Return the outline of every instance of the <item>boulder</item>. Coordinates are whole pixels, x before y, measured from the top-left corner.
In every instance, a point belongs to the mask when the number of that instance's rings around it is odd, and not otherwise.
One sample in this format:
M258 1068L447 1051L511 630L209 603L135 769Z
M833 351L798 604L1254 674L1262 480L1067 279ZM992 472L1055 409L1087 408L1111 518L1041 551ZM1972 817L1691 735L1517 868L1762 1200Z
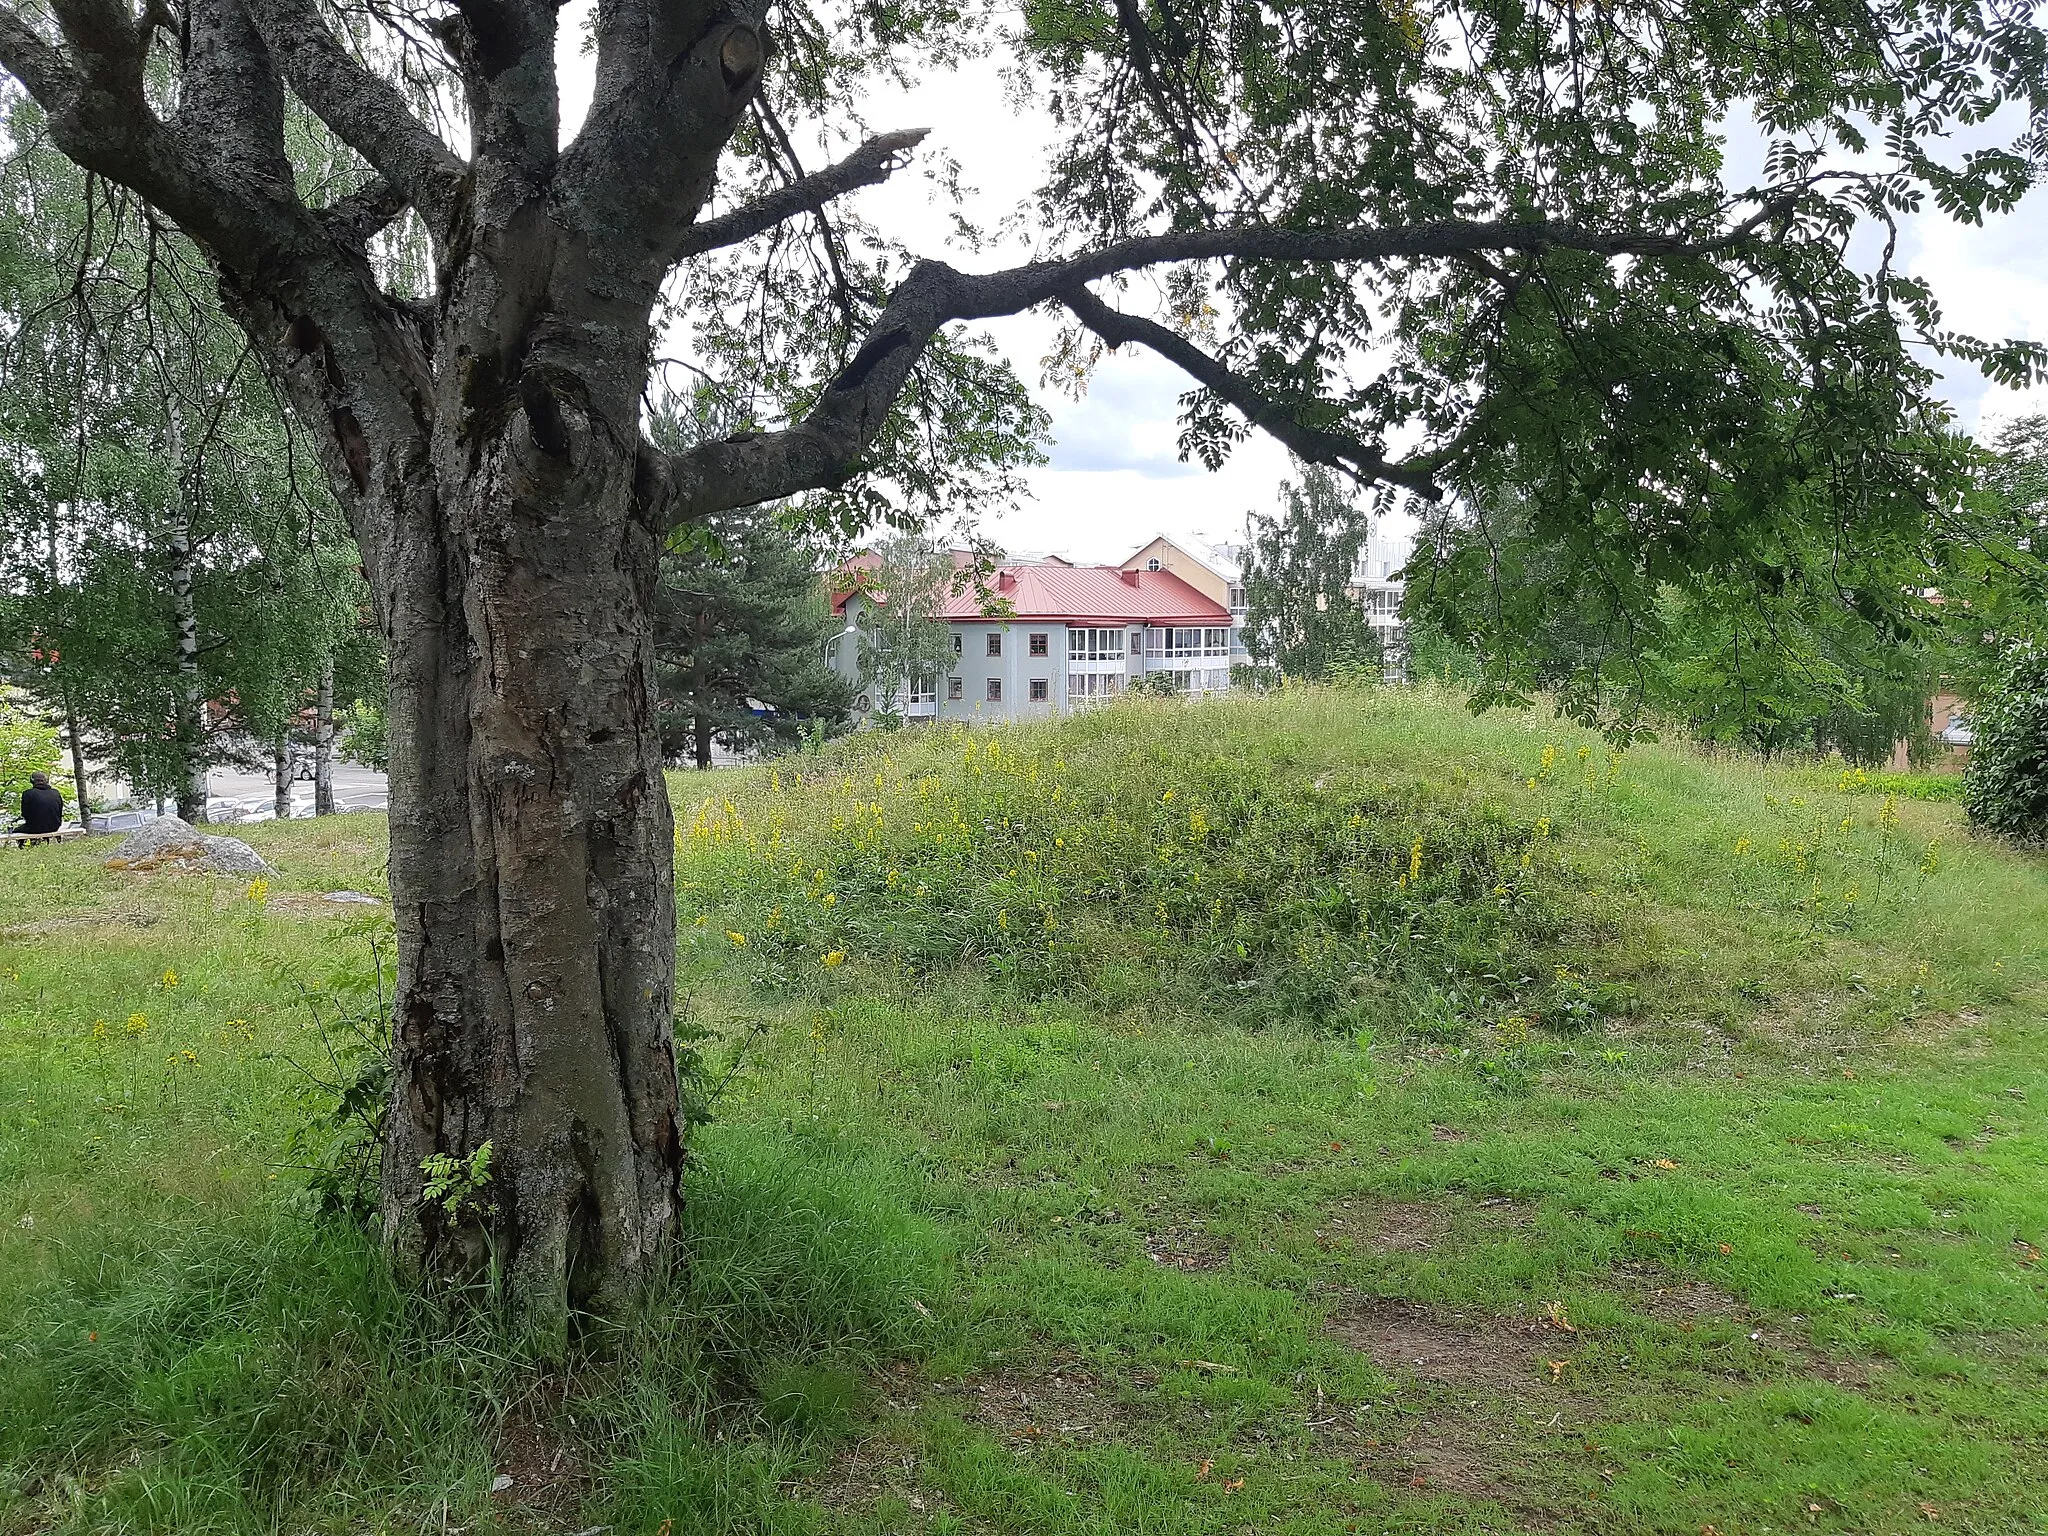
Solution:
M108 869L147 870L169 868L191 872L238 875L267 875L275 872L250 846L237 839L206 834L175 816L162 816L129 834L105 863Z

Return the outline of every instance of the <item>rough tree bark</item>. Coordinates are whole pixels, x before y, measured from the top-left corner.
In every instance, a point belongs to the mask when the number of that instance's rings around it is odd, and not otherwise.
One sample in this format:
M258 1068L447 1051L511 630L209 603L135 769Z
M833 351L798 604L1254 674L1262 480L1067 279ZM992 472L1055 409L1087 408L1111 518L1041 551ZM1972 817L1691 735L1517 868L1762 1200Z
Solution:
M273 784L274 800L273 811L275 819L282 821L291 818L291 801L292 769L288 735L281 732L273 744Z
M316 698L316 718L314 812L316 817L334 814L333 768L334 707L333 703L334 673L333 657L323 657Z
M553 0L459 0L432 24L451 52L467 108L471 156L462 160L344 46L313 0L196 0L132 11L125 0L49 0L50 23L0 1L0 62L47 110L55 142L77 162L134 190L176 222L214 264L224 301L273 368L316 437L359 544L390 658L391 893L399 941L392 1096L382 1177L382 1235L394 1259L415 1276L497 1274L528 1318L559 1332L573 1308L624 1309L672 1262L683 1148L671 1035L674 947L671 821L655 719L649 618L660 540L674 523L841 482L876 436L924 349L944 326L1061 302L1105 338L1161 349L1306 458L1433 495L1432 462L1407 462L1267 404L1177 333L1106 309L1086 284L1156 263L1214 259L1373 263L1555 247L1653 256L1724 249L1762 225L1772 208L1701 241L1526 221L1313 231L1223 227L1133 240L985 276L916 263L808 415L785 428L662 454L641 433L654 307L666 273L890 176L922 134L891 133L757 201L706 218L720 159L769 62L771 42L761 0L608 0L597 9L596 99L575 142L559 148ZM286 85L375 171L361 191L321 209L299 200L282 133ZM436 294L424 305L382 291L365 242L409 206L434 243ZM490 1182L454 1207L422 1199L427 1159L468 1156L491 1145ZM159 117L145 93L143 60L160 28L179 71L176 115Z

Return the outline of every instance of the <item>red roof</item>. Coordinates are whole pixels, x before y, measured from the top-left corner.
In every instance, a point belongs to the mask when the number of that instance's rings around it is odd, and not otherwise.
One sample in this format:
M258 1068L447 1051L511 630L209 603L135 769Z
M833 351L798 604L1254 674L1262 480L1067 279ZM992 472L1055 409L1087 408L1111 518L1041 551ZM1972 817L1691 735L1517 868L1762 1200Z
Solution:
M1226 626L1232 622L1229 611L1169 571L1128 571L1108 566L1075 566L1034 563L999 567L987 592L970 583L948 597L940 616L951 621L987 620L1040 621L1104 625L1138 623ZM850 592L834 581L834 608L841 608ZM856 569L874 563L862 557L848 563ZM1008 614L990 613L997 604L1008 604ZM965 566L966 556L955 556Z

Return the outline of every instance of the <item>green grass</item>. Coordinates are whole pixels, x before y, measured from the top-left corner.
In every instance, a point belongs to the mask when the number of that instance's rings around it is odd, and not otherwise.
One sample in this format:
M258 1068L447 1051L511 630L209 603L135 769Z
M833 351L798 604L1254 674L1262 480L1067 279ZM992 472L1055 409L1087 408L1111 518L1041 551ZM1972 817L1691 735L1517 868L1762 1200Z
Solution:
M311 1218L287 1142L315 1109L335 1013L361 1007L370 927L315 899L338 885L380 892L381 824L367 816L251 829L282 873L260 902L239 884L107 873L78 845L7 859L11 913L0 951L0 1531L625 1531L1006 1533L2048 1531L2036 1468L2048 1461L2048 863L1970 839L1955 809L1896 783L1603 744L1539 715L1468 716L1452 698L1387 690L1181 706L1135 702L1046 729L862 738L820 758L676 780L683 1011L724 1091L692 1154L689 1274L565 1375L539 1369L486 1324L394 1293L363 1238Z

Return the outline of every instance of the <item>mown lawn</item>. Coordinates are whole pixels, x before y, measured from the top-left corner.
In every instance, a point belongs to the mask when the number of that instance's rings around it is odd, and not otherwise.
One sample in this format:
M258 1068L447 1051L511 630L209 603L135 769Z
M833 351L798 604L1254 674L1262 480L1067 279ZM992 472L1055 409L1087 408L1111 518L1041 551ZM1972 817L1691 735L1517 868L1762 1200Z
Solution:
M378 988L377 920L320 893L381 890L381 823L367 816L251 829L281 872L270 887L101 871L104 846L6 856L0 985L0 1530L1102 1533L2048 1531L2048 1054L2048 862L1973 841L1953 809L1818 767L1770 772L1654 746L1615 759L1598 740L1539 716L1468 717L1454 699L1395 691L1183 706L1136 703L1049 729L864 739L818 757L676 781L684 1036L713 1118L694 1143L690 1268L647 1317L589 1339L574 1370L541 1369L472 1309L394 1295L363 1236L309 1213L302 1129L326 1108Z

